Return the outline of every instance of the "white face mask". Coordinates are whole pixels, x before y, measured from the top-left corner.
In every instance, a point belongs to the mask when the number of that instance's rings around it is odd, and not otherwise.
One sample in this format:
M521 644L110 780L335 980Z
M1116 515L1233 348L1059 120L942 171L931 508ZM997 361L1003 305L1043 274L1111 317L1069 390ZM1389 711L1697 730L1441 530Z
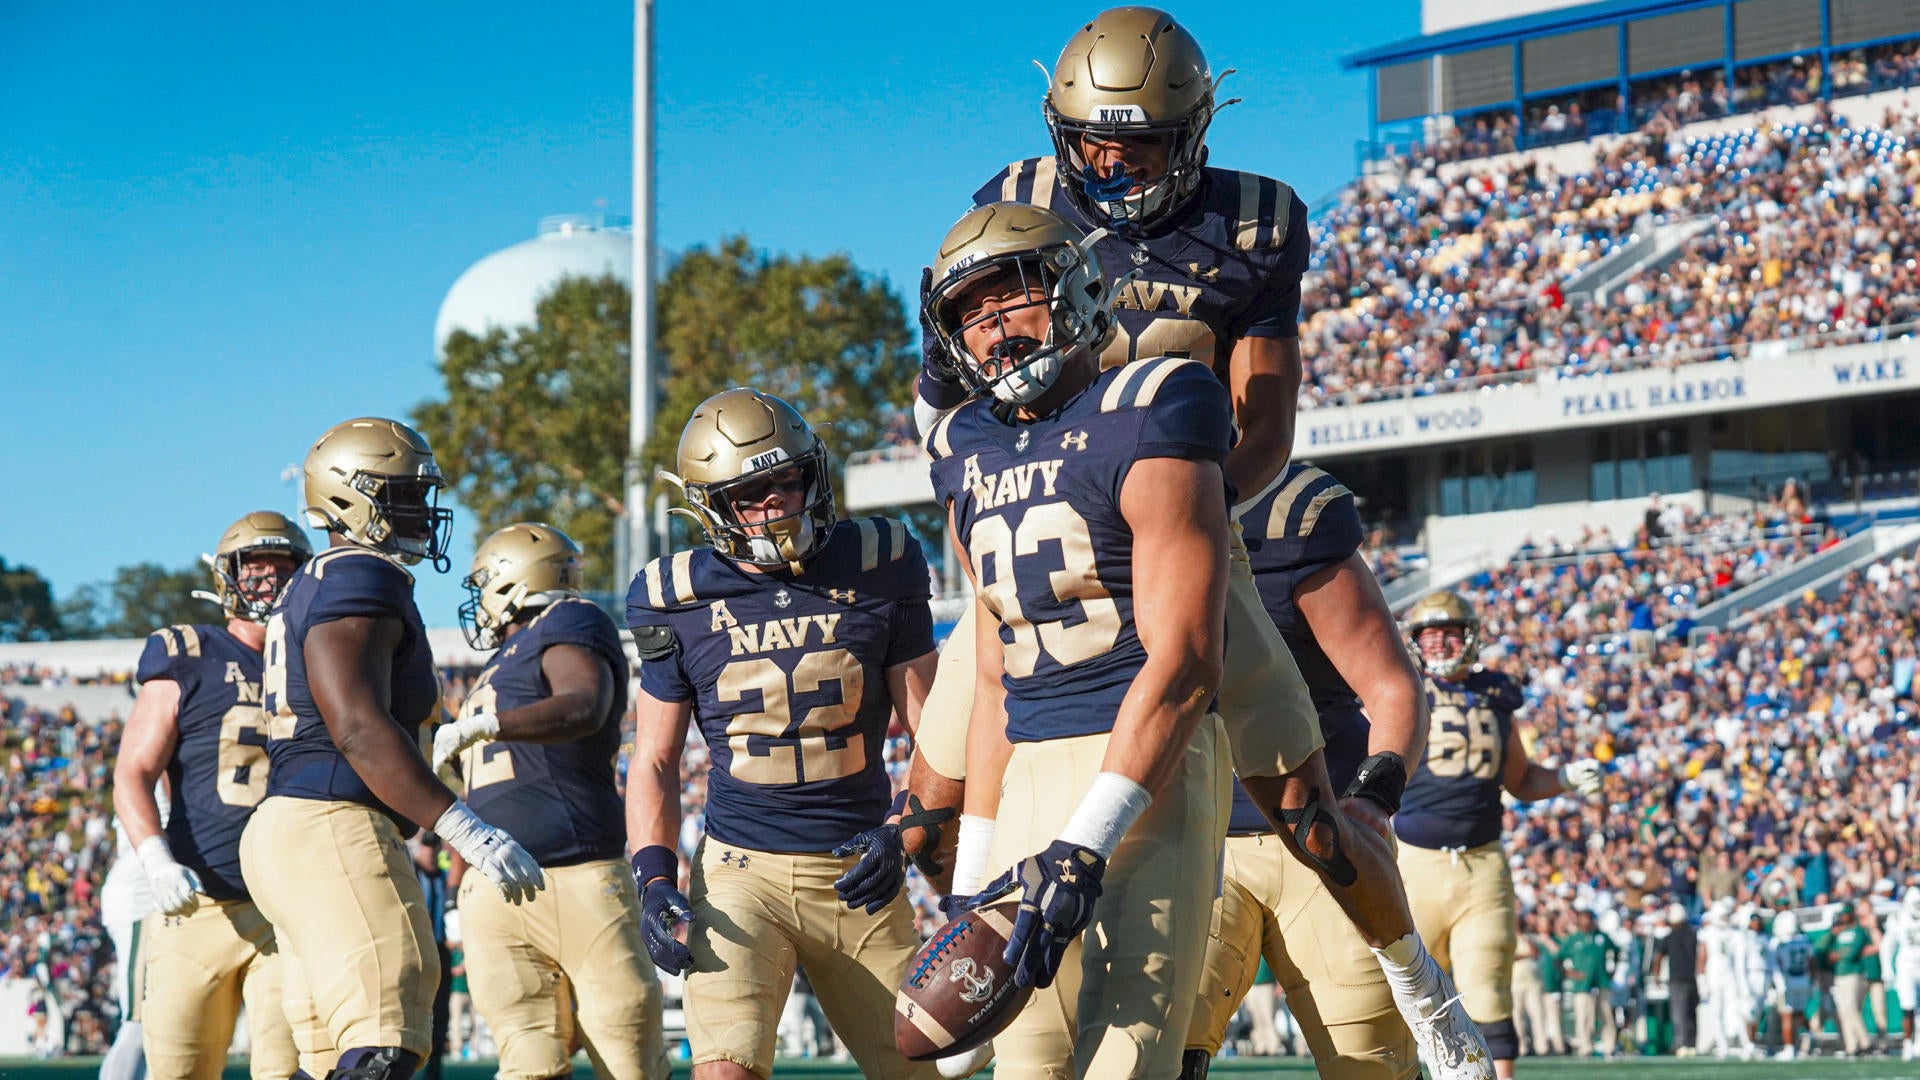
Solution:
M791 561L778 542L765 535L747 537L749 553L751 560L762 563L774 563ZM796 555L810 551L814 545L815 534L812 516L802 516L798 522L798 527L794 530L791 549Z

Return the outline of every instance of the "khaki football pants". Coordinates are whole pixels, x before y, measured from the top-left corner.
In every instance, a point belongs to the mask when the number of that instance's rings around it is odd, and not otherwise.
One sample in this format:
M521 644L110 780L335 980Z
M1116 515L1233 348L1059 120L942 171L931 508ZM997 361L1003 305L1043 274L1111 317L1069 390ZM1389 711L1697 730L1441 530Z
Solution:
M1512 973L1517 947L1517 906L1510 869L1501 843L1497 841L1459 853L1421 848L1402 842L1398 848L1398 862L1417 930L1438 964L1451 973L1469 1017L1482 1025L1513 1017Z
M1181 766L1123 838L1108 864L1091 925L1067 950L1053 985L1035 992L1019 1016L995 1039L997 1080L1064 1080L1069 1077L1156 1080L1177 1076L1201 978L1226 818L1229 771L1219 750L1219 717L1208 715L1185 751ZM1100 770L1110 735L1100 734L1014 745L988 865L1004 869L1055 841Z
M250 819L241 841L242 870L258 909L271 921L282 957L283 998L303 1067L317 1077L334 1066L339 1052L358 1047L399 1047L425 1057L430 1047L432 1003L442 973L423 894L398 829L384 814L356 803L275 796L262 801Z
M519 906L508 902L494 884L476 871L464 876L459 893L465 961L473 1004L499 1044L499 1073L502 1080L540 1080L569 1073L576 1033L602 1080L664 1080L671 1071L663 1041L661 986L640 932L640 908L631 872L623 859L544 868L546 888Z
M690 897L694 911L688 942L695 964L686 976L684 1007L693 1064L729 1060L763 1078L772 1076L779 1021L793 983L796 964L804 967L828 1022L868 1078L930 1080L939 1076L934 1064L908 1062L895 1047L892 1025L896 993L921 943L904 889L877 916L845 907L832 884L858 861L824 854L776 853L731 846L709 837L702 841L691 872Z
M1227 838L1224 890L1215 903L1202 983L1202 1000L1187 1031L1186 1046L1217 1055L1230 1022L1253 983L1264 955L1312 1052L1320 1076L1326 1080L1416 1080L1420 1069L1415 1042L1393 999L1391 989L1377 959L1316 874L1296 860L1274 835Z
M280 960L272 927L251 901L217 901L203 895L195 912L182 916L152 915L142 922L143 1038L149 1075L156 1080L218 1080L224 1070L241 1006L245 1004L251 1046L249 1064L253 1080L286 1080L298 1065L292 1034L283 1010Z
M1227 621L1223 682L1214 707L1222 722L1236 775L1268 778L1293 772L1324 745L1317 713L1304 679L1257 591L1238 522L1233 522L1226 609ZM966 735L976 679L975 605L969 604L941 650L935 682L923 707L915 744L930 767L949 780L966 779Z

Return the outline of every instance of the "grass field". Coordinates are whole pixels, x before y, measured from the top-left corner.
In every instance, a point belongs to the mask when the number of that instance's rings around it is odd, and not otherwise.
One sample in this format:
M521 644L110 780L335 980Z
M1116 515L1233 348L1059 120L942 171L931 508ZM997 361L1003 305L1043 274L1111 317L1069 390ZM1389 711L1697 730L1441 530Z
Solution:
M1637 1058L1608 1061L1551 1060L1522 1060L1518 1073L1519 1080L1871 1080L1902 1078L1920 1079L1920 1063L1895 1060L1842 1061L1829 1059L1801 1060L1787 1063ZM0 1080L77 1080L97 1074L99 1058L48 1060L0 1059ZM1252 1080L1268 1077L1301 1080L1315 1076L1310 1064L1292 1059L1269 1060L1229 1059L1215 1063L1210 1076ZM858 1080L860 1074L850 1063L781 1061L774 1075L815 1080ZM492 1080L495 1072L491 1063L453 1063L444 1067L444 1080ZM237 1060L227 1068L223 1080L249 1080L244 1062ZM685 1080L691 1070L683 1064L675 1068L674 1080ZM577 1076L584 1080L592 1074L582 1058Z

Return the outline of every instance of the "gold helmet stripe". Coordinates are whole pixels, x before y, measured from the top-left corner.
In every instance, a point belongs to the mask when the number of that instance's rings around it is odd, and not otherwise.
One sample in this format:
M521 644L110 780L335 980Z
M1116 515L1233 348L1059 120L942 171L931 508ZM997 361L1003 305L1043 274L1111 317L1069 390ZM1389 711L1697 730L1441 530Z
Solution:
M661 559L657 558L648 563L644 571L644 576L647 588L649 606L657 611L665 608L662 581L662 570Z
M1133 404L1135 408L1144 408L1153 402L1160 388L1173 372L1184 366L1200 362L1190 358L1163 358L1158 361L1159 366L1150 372L1143 381Z
M1288 518L1294 505L1306 489L1320 476L1326 475L1322 470L1307 467L1288 482L1275 499L1266 530L1269 538L1276 538L1284 536Z
M691 563L694 549L688 549L674 554L672 564L672 572L676 603L683 605L692 604L697 598L692 586Z
M1130 384L1140 376L1150 362L1142 360L1129 363L1109 386L1101 401L1101 412L1111 412L1121 408Z
M886 519L889 527L889 562L897 562L902 558L906 549L907 531L904 523L896 519Z
M873 519L864 517L855 520L861 544L861 567L863 571L872 571L879 565L879 530Z

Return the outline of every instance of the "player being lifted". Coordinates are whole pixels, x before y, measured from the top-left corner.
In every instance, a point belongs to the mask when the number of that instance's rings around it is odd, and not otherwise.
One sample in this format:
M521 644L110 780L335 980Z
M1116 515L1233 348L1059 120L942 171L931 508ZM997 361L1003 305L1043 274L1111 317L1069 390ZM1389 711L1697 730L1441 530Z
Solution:
M459 615L472 648L497 650L482 669L455 721L436 730L432 762L438 772L458 760L468 803L483 820L514 835L541 866L548 887L529 902L514 907L478 877L463 879L459 893L465 958L473 1002L499 1044L503 1080L535 1080L568 1075L576 1032L600 1077L622 1080L667 1077L659 983L641 937L638 898L626 863L624 816L613 767L628 699L628 664L614 620L581 595L581 548L563 532L545 524L525 523L499 529L479 545L464 583L470 595Z
M1435 592L1420 599L1405 615L1406 630L1425 675L1431 719L1425 757L1409 782L1395 823L1402 876L1423 886L1411 892L1415 921L1441 963L1448 966L1460 986L1466 1009L1485 1034L1501 1080L1512 1076L1519 1043L1513 1020L1512 972L1517 940L1517 907L1511 871L1501 841L1502 789L1524 803L1572 792L1597 797L1603 784L1599 763L1586 758L1556 769L1530 763L1513 716L1524 703L1520 688L1505 674L1479 667L1479 619L1468 602L1453 592Z
M1096 349L1104 367L1160 356L1193 358L1218 375L1228 390L1239 435L1222 468L1245 506L1272 492L1290 454L1301 373L1297 334L1301 281L1309 256L1305 206L1288 186L1270 178L1206 166L1205 133L1217 108L1214 79L1196 40L1171 15L1149 8L1116 8L1100 14L1070 39L1055 66L1044 107L1056 154L1015 163L975 193L976 204L1010 199L1056 212L1089 240L1112 284L1113 331ZM1236 524L1231 530L1226 671L1218 702L1237 775L1294 856L1313 869L1377 955L1403 1016L1420 1038L1421 1053L1435 1070L1465 1077L1491 1076L1484 1044L1416 934L1390 847L1350 819L1326 771L1313 699L1260 601ZM948 642L920 741L925 763L940 777L961 782L972 666L970 612ZM915 412L923 427L970 392L956 373L950 331L930 319L942 268L932 267L923 278L923 337L927 359ZM1363 773L1369 797L1390 802L1398 797L1420 729L1384 730L1373 745L1382 755ZM941 796L916 784L932 806Z
M696 1078L718 1080L771 1076L778 1022L798 964L804 966L827 1018L867 1077L934 1077L934 1068L901 1057L884 1020L920 939L901 887L906 869L899 824L889 818L890 782L880 755L891 716L914 728L935 666L927 561L902 523L878 517L837 522L825 446L798 412L779 397L733 388L699 405L679 443L677 482L709 545L652 561L630 586L627 613L642 662L635 742L627 783L628 829L647 945L661 970L687 974L684 1001ZM682 749L696 720L710 750L704 839L691 869L690 899L677 890ZM691 916L687 944L674 940L675 924Z
M148 1072L157 1080L217 1080L224 1068L241 1006L246 1005L251 1047L249 1065L254 1080L286 1080L299 1065L282 1004L281 965L272 927L253 903L240 869L241 832L267 789L267 724L261 705L262 649L268 612L312 549L302 529L278 513L257 510L230 525L209 557L215 592L194 594L217 602L227 618L225 625L179 625L157 630L148 639L135 672L141 688L124 731L115 766L113 803L153 888L157 915L145 919L142 1022ZM170 809L164 828L153 788L161 776L167 777Z
M1360 550L1365 535L1354 495L1328 472L1293 462L1272 489L1240 514L1259 593L1314 694L1332 783L1346 791L1370 754L1407 746L1416 756L1427 721L1424 687L1377 582ZM1278 857L1270 823L1236 784L1228 832L1224 886L1209 943L1200 1007L1188 1032L1185 1077L1201 1077L1266 956L1322 1075L1329 1080L1403 1080L1419 1075L1414 1037L1395 1007L1390 986L1358 932L1316 876L1290 857ZM1369 792L1347 803L1350 815L1384 836L1396 807L1387 792Z
M438 710L439 683L405 566L427 559L443 570L451 513L434 505L443 480L429 445L416 431L395 421L370 417L340 423L322 435L304 461L304 492L308 518L330 534L330 549L306 562L283 593L269 620L265 641L264 699L269 725L269 784L241 840L242 869L256 902L273 925L282 956L285 1005L304 1072L337 1080L407 1080L429 1050L431 1007L440 972L424 897L401 837L418 825L428 826L510 898L527 899L544 884L538 864L508 834L485 823L436 779L420 749L419 732Z
M977 679L968 734L968 815L998 821L984 860L973 837L962 836L956 887L980 864L1009 868L968 904L1017 893L1021 905L1004 955L1018 983L1039 989L996 1041L998 1077L1173 1077L1180 1073L1184 1038L1197 995L1224 829L1228 773L1214 706L1224 649L1229 518L1222 466L1230 444L1231 408L1226 391L1203 363L1177 357L1143 360L1101 373L1096 351L1111 333L1111 285L1082 234L1049 210L999 202L964 215L941 243L929 315L975 397L940 419L928 434L936 496L948 511L951 537L976 587Z

